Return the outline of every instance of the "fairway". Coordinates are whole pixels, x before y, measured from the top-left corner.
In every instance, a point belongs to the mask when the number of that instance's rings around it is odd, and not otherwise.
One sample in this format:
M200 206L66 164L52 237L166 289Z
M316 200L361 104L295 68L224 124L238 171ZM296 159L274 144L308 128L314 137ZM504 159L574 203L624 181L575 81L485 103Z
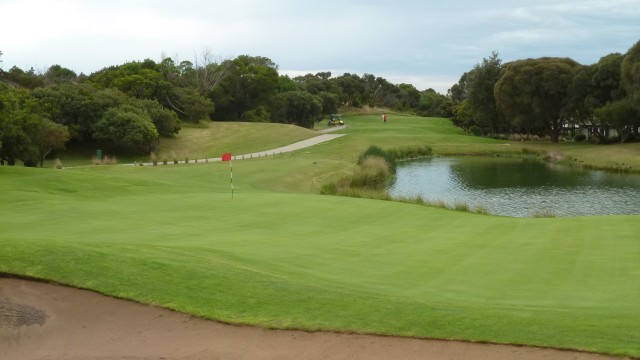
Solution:
M344 137L287 155L234 162L235 198L230 197L228 164L222 163L149 167L107 166L68 168L60 171L15 167L0 167L1 206L0 211L0 272L45 279L231 323L259 325L264 327L358 332L432 338L535 345L640 357L640 244L636 216L524 219L472 214L395 202L319 195L315 181L349 170L357 153L372 144L388 147L431 145L437 153L467 153L520 152L520 145L466 135L442 119L427 119L393 115L384 129L377 116L350 117ZM579 152L594 151L580 146Z

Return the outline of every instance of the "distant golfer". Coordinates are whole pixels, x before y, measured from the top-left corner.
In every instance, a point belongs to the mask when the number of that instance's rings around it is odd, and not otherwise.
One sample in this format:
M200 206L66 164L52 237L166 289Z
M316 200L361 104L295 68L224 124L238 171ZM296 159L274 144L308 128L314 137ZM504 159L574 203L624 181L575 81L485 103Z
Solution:
M387 121L387 115L385 114L382 115L383 123L387 124L386 123Z

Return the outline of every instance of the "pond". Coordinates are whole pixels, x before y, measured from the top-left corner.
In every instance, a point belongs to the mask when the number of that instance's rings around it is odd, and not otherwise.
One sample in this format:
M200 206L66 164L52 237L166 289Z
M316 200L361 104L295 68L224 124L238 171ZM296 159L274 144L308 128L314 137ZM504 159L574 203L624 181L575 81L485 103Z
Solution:
M415 198L419 196L428 201L441 201L451 208L456 204L467 204L471 210L481 206L492 214L517 217L529 217L538 215L569 216L626 214L640 214L640 174L621 174L598 171L590 171L565 167L535 160L487 157L462 157L460 158L436 158L399 164L397 171L397 179L388 192L393 197Z

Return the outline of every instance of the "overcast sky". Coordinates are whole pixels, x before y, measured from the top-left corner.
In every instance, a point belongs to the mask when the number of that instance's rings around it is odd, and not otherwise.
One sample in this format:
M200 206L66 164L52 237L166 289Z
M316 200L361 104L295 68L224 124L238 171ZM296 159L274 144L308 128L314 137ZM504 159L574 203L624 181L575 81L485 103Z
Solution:
M462 1L374 0L126 0L0 0L0 49L3 53L1 67L6 70L15 65L24 69L33 68L40 71L56 64L88 74L107 66L148 58L158 61L163 54L179 60L190 60L207 48L219 59L233 58L243 54L268 57L278 65L281 73L292 75L330 71L336 77L346 72L381 76L394 83L411 83L420 90L433 88L444 94L468 70L496 49L503 61L548 56L570 57L583 64L593 64L601 57L613 52L624 53L640 39L640 0L546 0L528 1L510 0Z

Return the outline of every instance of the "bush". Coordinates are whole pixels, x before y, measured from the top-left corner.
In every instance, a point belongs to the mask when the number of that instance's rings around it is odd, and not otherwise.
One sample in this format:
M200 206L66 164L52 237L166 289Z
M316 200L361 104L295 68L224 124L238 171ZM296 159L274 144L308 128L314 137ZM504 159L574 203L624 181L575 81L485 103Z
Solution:
M555 218L556 216L554 212L548 209L542 209L544 210L539 210L532 214L532 217L535 218Z
M58 159L55 159L54 163L54 167L57 169L62 169L63 167L61 160L57 158Z
M480 127L476 125L473 125L469 127L469 132L475 136L482 136L483 134L483 129Z
M431 157L433 153L432 148L428 146L411 146L403 148L397 148L388 150L388 154L396 160L401 159L414 159L424 157Z
M587 135L581 134L577 134L576 136L575 134L574 141L579 142L585 141L587 137L585 136Z
M479 205L475 207L474 212L478 214L482 214L486 215L490 214L489 210L485 207L481 205Z
M377 146L372 145L360 156L358 161L358 165L362 165L365 160L369 157L376 157L384 159L387 163L391 174L395 174L396 168L396 163L395 159L392 155L381 148Z
M383 158L375 156L368 156L359 167L357 167L349 182L349 187L356 188L384 189L390 181L392 177L389 163Z
M468 204L460 202L454 205L454 209L457 211L469 212L469 208Z

